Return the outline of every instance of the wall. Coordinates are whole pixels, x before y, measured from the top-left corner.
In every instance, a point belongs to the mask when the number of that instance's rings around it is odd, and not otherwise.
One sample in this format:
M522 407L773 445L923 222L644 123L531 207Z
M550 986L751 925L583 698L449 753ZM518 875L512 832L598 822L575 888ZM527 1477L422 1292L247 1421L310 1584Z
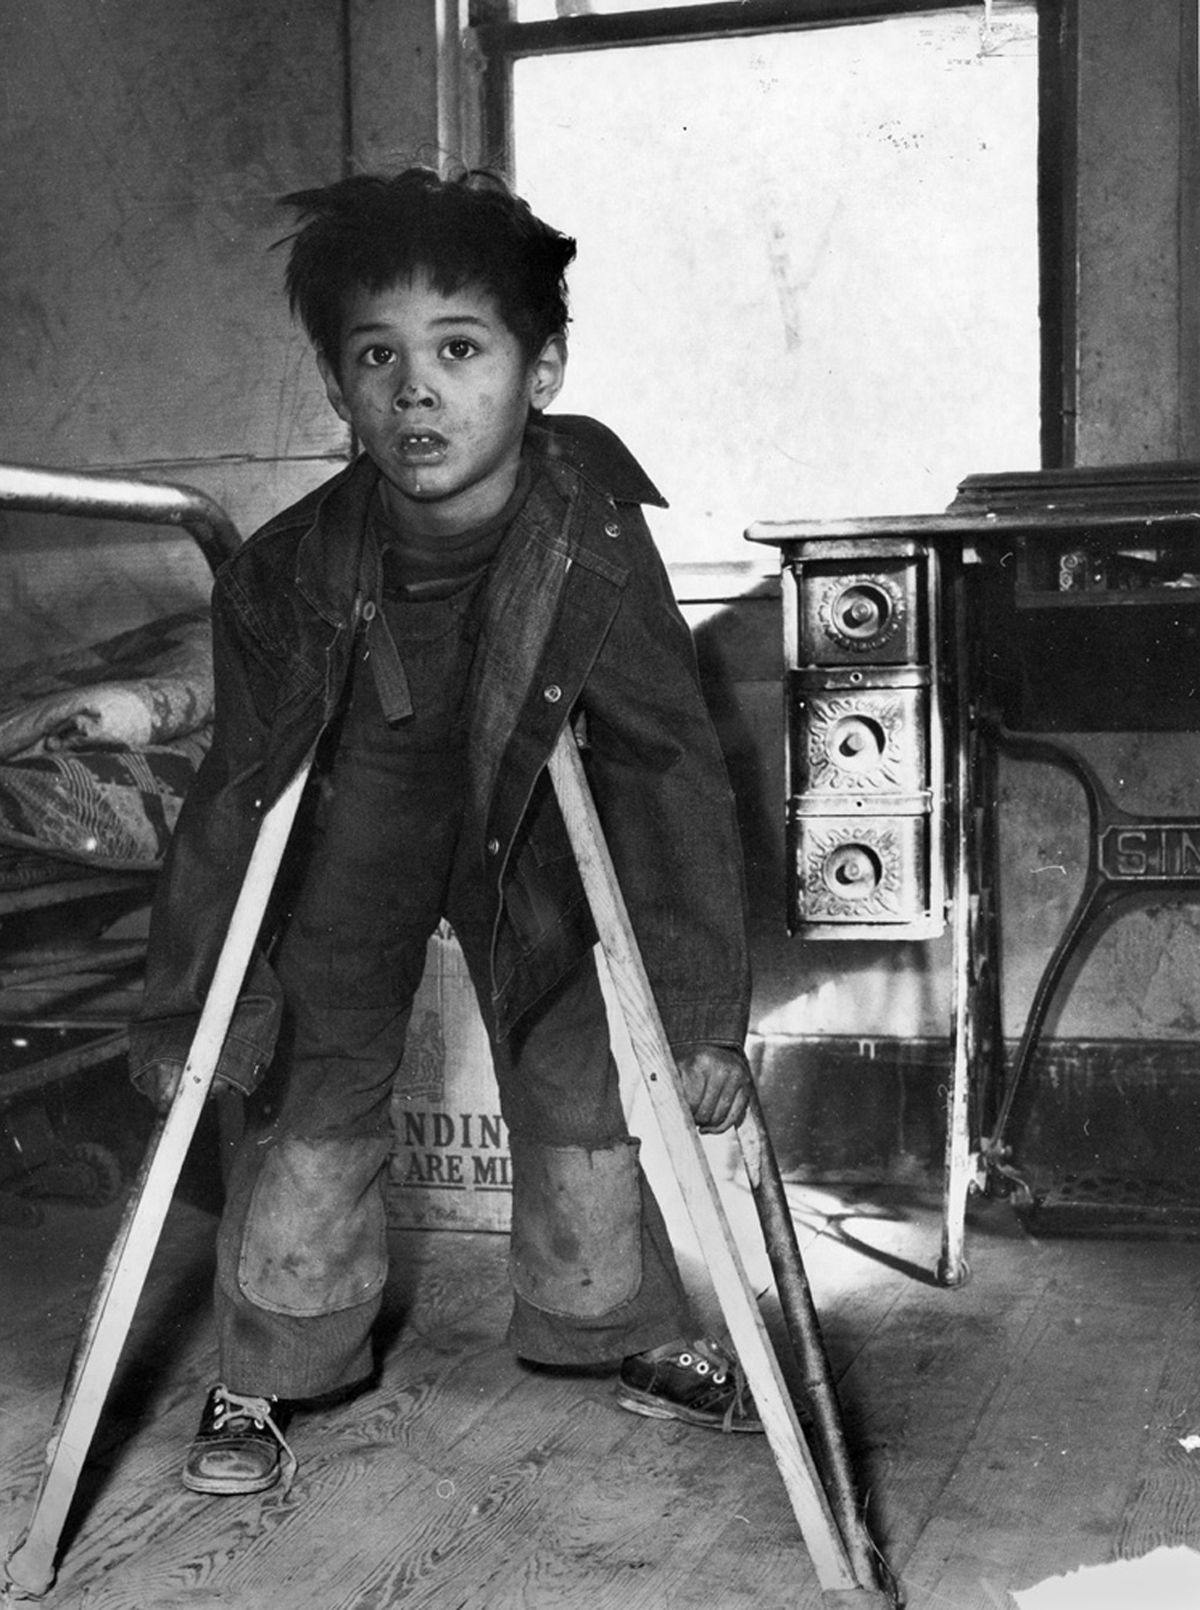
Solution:
M431 155L453 139L436 0L354 0L342 7L315 0L138 4L133 0L9 0L0 83L4 104L0 310L7 338L0 364L0 452L10 461L136 471L192 483L218 497L244 531L330 473L348 446L280 296L280 193L335 178L349 161L366 166ZM755 922L756 1043L781 1130L796 1135L795 1164L819 1155L901 1170L937 1168L938 1095L949 998L947 945L806 945L783 934L779 618L773 591L712 603L682 587L733 766L746 831ZM1096 464L1198 451L1193 218L1190 0L1089 0L1080 6L1077 460ZM129 623L203 590L207 578L184 544L135 531L99 542L76 526L9 516L0 532L0 603L6 622L3 661ZM1124 917L1097 947L1053 1033L1189 1043L1196 1038L1197 919L1185 907ZM1011 849L1004 859L1007 1028L1014 1033L1085 862L1077 804L1043 768L1007 768L1002 782ZM1191 747L1129 736L1099 745L1135 809L1151 796L1183 809L1195 768Z
M0 457L27 464L122 471L192 484L218 499L244 533L329 474L348 449L346 432L326 403L306 342L292 324L281 292L282 254L271 250L290 224L279 196L338 178L349 158L372 162L432 152L437 134L434 5L329 4L324 0L205 0L200 6L180 0L14 0L5 9L5 45L0 71L4 160L0 168L0 315L6 335L0 391ZM7 625L0 660L7 663L122 628L203 594L208 576L189 542L146 530L10 515L0 528L0 605Z
M1185 260L1186 234L1196 198L1192 183L1196 44L1187 1L1139 5L1133 0L1085 0L1079 7L1080 57L1078 79L1079 180L1075 224L1078 252L1077 406L1074 456L1080 465L1173 459L1195 450L1195 351L1183 342L1195 296L1194 264ZM1128 115L1134 101L1139 115Z

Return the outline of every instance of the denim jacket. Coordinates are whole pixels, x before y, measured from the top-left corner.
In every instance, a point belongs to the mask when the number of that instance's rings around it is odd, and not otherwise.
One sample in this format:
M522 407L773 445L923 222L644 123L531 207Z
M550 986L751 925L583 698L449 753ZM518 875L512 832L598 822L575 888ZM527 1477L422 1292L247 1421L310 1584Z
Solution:
M595 943L590 914L545 765L566 723L582 724L589 781L668 1037L675 1049L702 1042L742 1046L747 1028L749 985L741 852L729 783L699 685L693 645L638 505L664 502L619 439L596 421L553 415L530 424L526 447L534 472L531 490L489 571L469 696L469 786L464 835L486 870L492 933L492 1028L500 1038ZM212 745L184 802L154 901L143 1005L131 1032L131 1073L136 1082L157 1063L184 1061L262 817L309 754L340 707L359 632L370 632L372 656L390 652L379 610L380 560L367 534L367 513L380 473L365 456L263 527L221 569L212 594L216 716ZM269 963L269 924L247 974L217 1073L248 1092L272 1054L283 1002Z

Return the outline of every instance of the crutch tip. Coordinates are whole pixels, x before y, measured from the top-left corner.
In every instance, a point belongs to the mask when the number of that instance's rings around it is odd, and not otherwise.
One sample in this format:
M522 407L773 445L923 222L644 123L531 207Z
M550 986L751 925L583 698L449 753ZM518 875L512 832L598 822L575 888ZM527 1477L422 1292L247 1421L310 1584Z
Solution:
M821 1597L822 1610L898 1610L904 1603L903 1599L895 1597L891 1591L874 1588L858 1587L844 1590L826 1590Z
M4 1575L0 1587L0 1610L16 1610L17 1606L43 1597L54 1584L56 1573L52 1566L47 1572L44 1567L32 1570L30 1561L20 1562L24 1544L20 1542L11 1552L4 1563Z
M964 1285L969 1281L971 1274L970 1268L965 1259L948 1257L944 1255L937 1261L935 1277L939 1285L949 1288L954 1288Z

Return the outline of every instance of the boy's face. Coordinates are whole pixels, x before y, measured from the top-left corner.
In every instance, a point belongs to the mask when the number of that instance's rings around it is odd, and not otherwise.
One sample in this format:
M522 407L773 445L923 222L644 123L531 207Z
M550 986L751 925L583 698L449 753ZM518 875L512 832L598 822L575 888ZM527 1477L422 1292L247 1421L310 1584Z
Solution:
M547 407L561 387L566 357L556 339L530 364L488 292L469 287L446 297L420 276L374 293L360 288L347 301L336 371L323 355L318 361L332 407L352 428L382 473L385 502L397 522L421 534L453 536L489 519L501 510L515 487L528 410Z

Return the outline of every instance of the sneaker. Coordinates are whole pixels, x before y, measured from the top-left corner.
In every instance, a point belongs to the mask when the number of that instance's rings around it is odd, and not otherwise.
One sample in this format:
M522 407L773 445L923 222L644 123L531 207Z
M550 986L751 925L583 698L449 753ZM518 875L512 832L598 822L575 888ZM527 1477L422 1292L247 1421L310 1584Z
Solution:
M283 1478L285 1496L295 1474L296 1460L283 1435L291 1413L291 1407L277 1398L241 1395L220 1384L212 1389L205 1404L198 1432L188 1451L183 1472L183 1485L192 1492L221 1495L249 1494L271 1489Z
M674 1419L727 1432L761 1433L763 1428L739 1362L717 1342L706 1338L672 1343L624 1359L615 1391L620 1408L651 1418Z

